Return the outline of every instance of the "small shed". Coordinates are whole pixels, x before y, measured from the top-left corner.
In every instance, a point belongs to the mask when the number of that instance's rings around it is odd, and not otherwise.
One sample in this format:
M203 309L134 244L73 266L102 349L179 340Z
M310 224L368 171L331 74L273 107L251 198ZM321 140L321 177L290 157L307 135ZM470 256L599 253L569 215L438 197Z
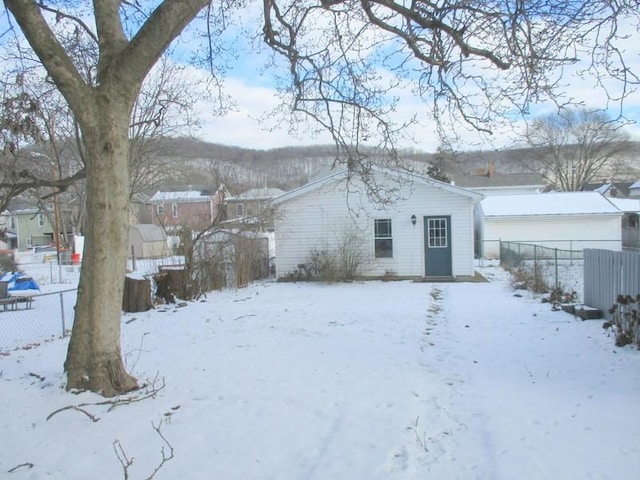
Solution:
M342 168L276 198L275 231L275 256L276 274L278 278L295 277L296 272L313 265L315 256L322 255L347 261L356 256L361 268L358 273L359 278L453 278L474 276L474 236L473 219L474 205L484 196L469 190L424 176L390 169L373 168L368 179L368 184L377 195L371 196L363 180Z
M129 251L133 253L137 258L155 258L167 255L168 251L166 234L160 226L152 224L138 224L129 226Z
M610 201L598 192L554 192L522 195L507 195L487 197L480 204L480 213L477 217L482 254L486 258L499 258L499 241L523 242L553 248L569 250L581 250L585 248L601 248L613 250L621 250L622 244L621 224L622 212Z

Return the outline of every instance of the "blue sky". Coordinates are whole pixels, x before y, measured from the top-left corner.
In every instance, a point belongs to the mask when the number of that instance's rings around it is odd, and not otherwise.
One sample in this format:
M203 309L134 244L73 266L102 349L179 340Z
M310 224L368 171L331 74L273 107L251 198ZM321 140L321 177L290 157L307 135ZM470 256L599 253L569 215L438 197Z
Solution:
M222 117L212 115L212 106L204 101L197 106L202 128L195 135L206 141L249 148L264 149L287 146L304 145L332 142L328 134L317 134L315 125L299 124L294 126L295 132L291 132L291 126L270 114L280 101L276 94L274 74L286 75L286 64L270 70L263 68L270 55L267 47L248 39L246 30L258 36L262 26L256 19L260 12L253 4L249 15L239 16L245 24L228 29L224 39L225 45L235 47L237 57L230 62L224 85L225 92L234 100L234 108ZM416 115L418 121L406 133L415 140L403 142L402 147L434 152L440 144L429 104L405 89L397 92L400 99L392 120L401 123ZM459 149L492 149L513 145L523 124L496 126L490 139L479 137L474 131L468 131L463 134L464 141L455 146ZM606 98L594 87L593 80L563 77L569 85L568 92L588 106L603 106ZM192 35L203 25L196 21L174 46L173 57L180 63L188 62L193 51L203 47ZM630 118L640 122L640 96L636 92L627 101L624 113ZM629 39L630 56L640 72L640 46ZM548 113L553 111L550 105L536 105L531 114ZM640 140L640 130L636 124L627 129L634 139ZM196 77L206 78L209 74L204 70L193 69L192 74ZM4 15L0 22L6 25ZM256 45L262 50L259 54Z
M274 74L286 75L286 65L281 65L279 70L264 71L264 65L269 53L268 47L261 45L261 55L253 50L255 43L249 41L235 30L228 34L238 48L238 59L233 62L225 83L225 92L234 99L237 107L223 117L211 116L207 104L200 105L202 127L198 134L203 140L230 145L261 149L332 142L328 134L317 135L313 125L298 124L295 133L289 132L291 126L268 114L279 102L274 86ZM429 103L413 95L408 89L396 92L400 98L393 120L400 124L416 115L418 122L407 131L414 141L406 141L401 147L434 152L440 144ZM518 136L524 129L524 122L494 127L493 136L480 136L471 130L463 132L464 141L455 146L460 149L491 149L512 146L519 140ZM603 108L607 104L605 94L597 88L593 79L580 77L575 74L576 68L566 68L562 80L566 87L566 93L590 108ZM626 100L624 114L629 119L640 121L640 95L635 93ZM630 38L627 53L635 71L640 72L640 46ZM532 105L531 116L552 113L555 108L549 104ZM634 139L640 140L640 129L637 124L628 126L627 130ZM253 32L260 32L261 25L253 26ZM251 18L246 23L251 29ZM614 107L612 115L618 114Z

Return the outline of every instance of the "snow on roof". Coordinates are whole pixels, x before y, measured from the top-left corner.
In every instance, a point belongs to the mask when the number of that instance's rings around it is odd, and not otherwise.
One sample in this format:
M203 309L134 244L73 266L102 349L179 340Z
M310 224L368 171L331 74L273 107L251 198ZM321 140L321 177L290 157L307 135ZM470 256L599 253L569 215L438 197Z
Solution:
M640 213L640 199L630 199L610 198L609 201L615 205L618 209L624 212L631 213Z
M481 203L485 217L500 216L564 215L578 215L603 214L610 215L621 214L620 210L607 199L597 192L557 192L553 193L526 194L514 195L505 195L485 198Z
M372 166L374 172L391 177L392 181L409 182L417 182L470 198L475 202L479 201L485 195L475 191L449 183L442 182L433 178L409 172L384 167ZM347 179L348 173L346 168L342 168L331 171L327 176L311 181L306 184L284 193L280 196L274 199L274 203L277 204L290 200L322 186L327 183L334 180L343 181Z
M197 190L191 190L189 191L158 191L150 198L151 202L160 202L183 201L209 201L210 195L201 192Z
M640 180L639 180L630 185L629 189L640 189Z

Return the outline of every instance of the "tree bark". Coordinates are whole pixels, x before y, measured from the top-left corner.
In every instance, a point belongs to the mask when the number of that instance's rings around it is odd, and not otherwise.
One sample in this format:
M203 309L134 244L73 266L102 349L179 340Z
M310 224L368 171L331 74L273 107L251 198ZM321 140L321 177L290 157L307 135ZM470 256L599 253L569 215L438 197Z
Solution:
M32 0L4 0L34 51L71 108L80 127L86 154L87 201L86 245L81 273L73 328L64 367L67 374L67 389L89 389L109 397L138 388L137 382L125 369L121 354L121 311L127 252L129 197L129 149L128 128L133 105L145 77L167 47L211 0L163 0L155 9L130 41L125 35L120 16L121 0L103 0L93 3L99 53L97 86L87 84L54 34L42 13L40 4Z
M65 363L68 389L85 389L100 392L107 397L133 390L138 386L136 380L126 372L121 356L121 311L127 254L129 180L128 175L128 144L127 131L130 109L127 101L106 89L98 94L98 114L93 126L83 129L84 139L87 150L87 217L95 220L88 222L85 234L86 245L79 285L74 324Z

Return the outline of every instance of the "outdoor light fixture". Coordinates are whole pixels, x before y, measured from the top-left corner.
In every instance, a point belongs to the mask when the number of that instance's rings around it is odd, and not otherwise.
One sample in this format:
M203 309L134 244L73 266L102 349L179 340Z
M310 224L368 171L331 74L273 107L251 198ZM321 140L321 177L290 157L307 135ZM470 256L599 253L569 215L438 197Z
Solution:
M416 224L417 219L415 214L411 216L411 222L414 227Z

